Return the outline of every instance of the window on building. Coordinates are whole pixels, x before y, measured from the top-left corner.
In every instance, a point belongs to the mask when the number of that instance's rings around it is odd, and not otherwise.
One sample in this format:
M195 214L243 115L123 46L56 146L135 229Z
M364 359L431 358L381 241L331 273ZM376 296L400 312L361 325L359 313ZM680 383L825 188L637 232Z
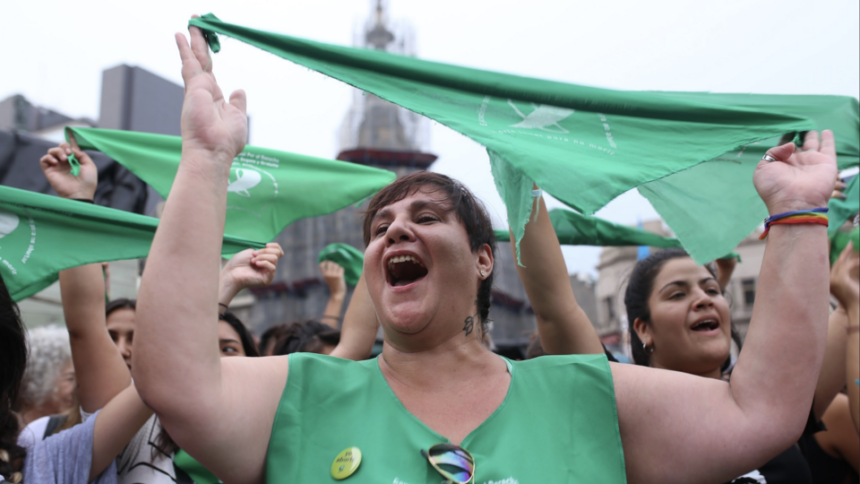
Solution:
M607 297L605 297L603 301L607 317L607 322L611 322L615 320L616 316L614 303L614 299L611 295Z
M756 279L752 278L747 279L742 279L741 284L744 302L746 307L752 307L754 303L755 299L756 289Z

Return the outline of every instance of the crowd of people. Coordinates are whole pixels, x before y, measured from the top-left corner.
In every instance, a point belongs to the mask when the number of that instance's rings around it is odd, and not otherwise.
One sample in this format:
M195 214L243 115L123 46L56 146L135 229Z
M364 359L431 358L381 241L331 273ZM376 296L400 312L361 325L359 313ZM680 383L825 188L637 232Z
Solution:
M192 26L190 41L177 34L186 90L182 116L183 156L143 273L138 298L106 301L105 267L97 263L64 270L59 275L65 326L25 330L16 306L0 278L0 481L34 483L294 483L298 482L481 483L857 483L860 448L860 259L850 243L831 266L826 227L814 221L831 196L840 196L832 132L808 132L800 150L792 142L772 148L756 169L754 184L771 215L752 321L743 343L734 330L725 288L735 265L725 259L702 267L680 248L659 251L637 262L624 294L633 364L621 364L606 350L573 293L557 237L537 186L529 224L520 245L518 272L535 314L538 330L523 362L493 354L489 327L496 244L490 220L481 202L459 182L441 174L421 172L400 178L371 198L364 218L365 266L346 310L343 268L328 260L319 267L331 295L323 314L272 326L257 339L230 310L230 302L243 289L270 285L285 249L274 243L240 252L219 266L230 164L248 139L244 92L225 98L211 73L212 64L202 32ZM92 203L98 180L94 163L76 146L63 143L40 159L45 176L60 197ZM369 359L380 326L385 337L381 355ZM74 153L81 173L72 176L69 158ZM733 340L740 354L732 358Z

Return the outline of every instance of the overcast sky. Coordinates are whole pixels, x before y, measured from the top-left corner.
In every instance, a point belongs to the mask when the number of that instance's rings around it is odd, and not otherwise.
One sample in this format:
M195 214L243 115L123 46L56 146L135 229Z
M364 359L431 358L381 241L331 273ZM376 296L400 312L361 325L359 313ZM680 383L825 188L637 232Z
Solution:
M390 0L390 18L408 22L414 28L419 58L572 83L627 90L670 90L794 94L833 94L857 97L860 86L860 16L857 0L789 0L653 1L493 0ZM150 0L145 2L35 1L0 1L0 99L19 92L38 105L52 108L70 116L98 118L101 70L123 63L140 66L181 84L180 64L172 33L185 30L188 16L212 12L226 22L349 46L356 28L369 12L369 0L215 1ZM222 51L214 58L215 72L224 91L242 88L247 91L253 145L329 158L337 156L337 131L351 100L350 87L236 41L222 38ZM429 149L440 157L432 169L462 180L485 201L499 226L505 226L505 208L494 189L484 148L455 132L432 122ZM611 221L629 224L658 217L652 207L636 193L627 193L596 214ZM594 272L599 248L566 248L565 256L571 272Z

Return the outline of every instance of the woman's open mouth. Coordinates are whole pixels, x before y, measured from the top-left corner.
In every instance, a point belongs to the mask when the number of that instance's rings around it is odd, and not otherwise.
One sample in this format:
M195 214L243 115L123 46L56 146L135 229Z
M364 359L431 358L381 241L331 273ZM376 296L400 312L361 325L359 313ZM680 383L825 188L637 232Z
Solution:
M415 282L425 277L428 273L428 271L418 258L408 255L396 256L389 259L387 265L387 281L390 285L395 287L406 286Z
M692 331L703 332L713 331L714 330L719 329L720 325L716 319L704 319L693 324L691 328Z

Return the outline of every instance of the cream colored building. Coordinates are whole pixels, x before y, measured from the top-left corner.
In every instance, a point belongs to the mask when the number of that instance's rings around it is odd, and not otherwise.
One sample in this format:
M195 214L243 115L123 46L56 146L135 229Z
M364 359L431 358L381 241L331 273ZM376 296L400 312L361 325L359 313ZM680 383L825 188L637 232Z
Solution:
M627 320L624 302L624 297L630 273L637 262L638 247L607 247L602 250L597 268L599 276L595 288L597 307L597 317L594 321L598 334L604 339L608 339L616 335L620 336L622 348L628 348L627 329ZM751 316L764 249L764 242L757 239L761 231L757 231L741 241L735 250L741 256L742 262L737 265L727 288L727 297L731 305L733 323L743 337L745 337ZM643 229L665 236L671 235L660 219L643 223ZM660 249L651 248L652 252Z

